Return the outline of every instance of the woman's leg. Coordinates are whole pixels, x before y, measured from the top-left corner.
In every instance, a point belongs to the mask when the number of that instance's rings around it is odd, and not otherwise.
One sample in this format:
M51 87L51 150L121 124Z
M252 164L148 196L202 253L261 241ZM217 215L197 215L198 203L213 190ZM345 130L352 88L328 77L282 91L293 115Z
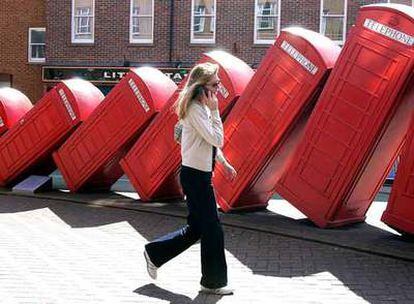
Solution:
M197 242L199 238L199 234L195 233L188 224L178 230L170 233L159 238L147 244L145 248L150 258L152 263L157 267L161 266L184 251L196 242Z
M201 222L201 252L202 274L201 285L208 288L219 288L227 285L227 266L225 256L223 231L218 216L215 197L211 182L206 185L203 193L204 199L200 203L202 211L201 214L203 214Z
M187 196L187 201L190 212L189 224L195 231L199 231L201 236L201 254L202 274L201 285L208 288L219 288L227 285L227 269L225 257L223 231L219 220L214 192L211 182L211 172L203 172L198 170L185 168L184 172L190 171L191 173L188 185L185 180L182 181L183 187Z
M187 204L189 213L187 219L187 225L175 231L161 237L147 244L145 248L152 262L155 266L159 267L184 251L200 239L200 231L195 219L196 217L194 214L196 211L193 206L188 200L188 191L192 193L194 189L193 183L194 179L192 172L185 169L180 172L180 179L184 192L187 196ZM191 193L189 197L192 197Z
M186 226L176 231L166 235L146 245L146 249L151 259L155 266L159 267L182 252L196 242L201 237L201 256L202 272L201 285L208 288L219 288L227 285L227 268L224 250L224 240L222 228L218 216L215 197L211 182L211 173L204 172L191 168L183 167L181 171L181 183L185 194L186 194L189 213Z

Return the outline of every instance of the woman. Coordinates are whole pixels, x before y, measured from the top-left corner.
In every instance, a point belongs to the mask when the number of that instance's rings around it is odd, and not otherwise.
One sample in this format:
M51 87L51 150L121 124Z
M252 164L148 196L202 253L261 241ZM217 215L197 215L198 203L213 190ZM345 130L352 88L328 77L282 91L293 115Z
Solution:
M190 73L187 83L176 103L176 112L182 125L181 144L182 168L181 166L180 180L187 202L188 210L187 225L176 231L159 238L145 246L144 255L146 259L148 274L155 280L159 267L182 252L201 239L201 261L202 267L201 292L223 295L233 294L232 290L227 287L227 269L224 248L224 241L223 232L218 215L214 193L211 180L216 159L224 165L227 178L232 179L236 176L236 172L224 157L220 149L223 144L223 128L218 108L218 101L216 96L220 83L218 76L218 65L207 63L195 65Z

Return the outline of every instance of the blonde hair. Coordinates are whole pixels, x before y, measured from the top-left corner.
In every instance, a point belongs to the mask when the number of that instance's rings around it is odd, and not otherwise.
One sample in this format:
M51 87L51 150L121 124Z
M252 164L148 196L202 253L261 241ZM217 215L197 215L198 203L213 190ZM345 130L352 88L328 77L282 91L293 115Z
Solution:
M189 74L187 83L186 83L184 88L180 94L175 104L175 111L179 119L185 118L188 108L197 96L196 95L195 89L200 86L206 85L212 77L218 73L219 66L217 64L209 63L204 63L198 64L193 68Z

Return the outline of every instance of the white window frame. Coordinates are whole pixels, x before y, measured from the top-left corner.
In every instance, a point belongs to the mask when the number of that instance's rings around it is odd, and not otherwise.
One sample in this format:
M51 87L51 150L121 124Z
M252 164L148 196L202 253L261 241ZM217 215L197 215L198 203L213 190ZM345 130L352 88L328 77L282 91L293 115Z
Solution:
M46 60L46 58L32 58L32 46L35 45L46 45L46 40L45 43L32 43L32 30L42 31L46 32L46 28L42 27L30 27L28 31L28 62L31 63L44 63Z
M259 13L258 8L259 10L258 0L255 0L254 5L255 5L254 10L254 44L273 44L275 41L275 39L268 39L270 40L264 39L258 39L258 18L264 15L259 15ZM276 35L277 37L280 33L281 17L281 4L282 0L278 0L278 2L277 15L267 15L264 17L277 17L277 28Z
M411 6L414 7L414 0L410 1L412 2ZM386 4L387 3L392 3L391 0L387 0Z
M81 43L79 44L86 43L94 43L95 22L95 0L92 0L92 15L91 13L92 21L92 34L91 32L92 38L88 39L83 39L75 38L75 30L76 32L75 26L76 22L75 21L75 0L72 0L72 5L71 24L71 42L76 44Z
M213 31L213 38L211 39L203 39L195 38L194 35L194 10L195 0L191 0L191 30L190 28L191 34L191 38L190 40L191 44L215 44L216 42L216 29L217 7L217 0L214 0L214 14L204 14L203 17L211 17L213 16L211 23L210 29Z
M130 43L133 44L149 43L153 43L154 35L154 29L155 9L155 0L152 0L152 15L147 15L139 14L139 12L136 16L133 11L133 4L134 0L131 0L130 3ZM138 38L133 38L133 17L136 17L152 17L152 28L151 37L150 39Z
M347 23L347 14L348 4L348 0L343 0L344 2L344 14L341 14L329 15L329 17L343 17L343 29L342 40L332 40L336 43L340 45L343 45L345 42L346 33ZM324 17L323 10L324 0L320 0L320 26L319 31L322 35L326 35L325 34L323 31L323 26L324 22L323 21Z

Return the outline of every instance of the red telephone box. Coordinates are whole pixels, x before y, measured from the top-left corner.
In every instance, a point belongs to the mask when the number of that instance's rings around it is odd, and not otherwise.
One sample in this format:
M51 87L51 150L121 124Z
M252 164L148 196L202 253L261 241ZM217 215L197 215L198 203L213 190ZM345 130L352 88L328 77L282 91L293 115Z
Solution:
M167 104L157 116L128 153L121 161L121 166L136 190L142 200L181 198L182 192L177 179L177 175L180 163L180 148L173 138L173 133L174 127L177 122L177 117L173 110L173 106L185 84L186 78L180 84L178 89L170 99ZM253 74L253 70L245 63L239 59L223 51L215 51L204 54L199 63L208 62L216 63L220 66L219 73L221 84L218 95L220 111L223 116L228 112L243 91Z
M407 140L405 144L403 152L401 156L396 177L393 184L390 198L386 209L382 216L382 221L399 231L410 234L414 234L414 114L413 112L410 129L407 134ZM414 91L413 89L410 98L412 103L414 101Z
M401 97L411 78L414 65L414 8L398 5L385 4L365 6L361 8L356 23L349 36L305 130L304 136L295 152L294 156L277 184L277 192L298 208L320 227L338 226L350 223L364 221L366 212L385 179L400 150L414 104Z
M86 81L78 79L63 81L41 98L31 110L19 120L19 122L0 138L0 186L5 186L14 182L23 177L36 167L36 172L40 171L43 175L50 171L51 155L76 127L87 118L104 97L97 87ZM48 166L43 166L43 164L48 164Z
M122 176L123 172L118 161L126 154L138 137L154 117L162 108L175 91L177 87L171 79L155 68L147 67L142 67L131 70L110 92L90 117L86 120L54 154L54 159L64 178L70 191L77 191L83 189L87 190L91 188L107 189Z
M286 163L302 133L303 127L321 91L329 73L333 67L340 52L340 48L331 40L317 33L300 28L288 28L283 30L273 46L268 51L255 74L224 123L225 143L223 151L229 161L235 168L238 176L232 181L226 179L223 171L223 167L218 164L213 180L215 186L218 203L224 211L265 207L273 194L276 181L280 176Z
M32 108L32 103L24 94L17 90L12 88L1 88L0 91L0 135L4 133L9 129L26 113Z

